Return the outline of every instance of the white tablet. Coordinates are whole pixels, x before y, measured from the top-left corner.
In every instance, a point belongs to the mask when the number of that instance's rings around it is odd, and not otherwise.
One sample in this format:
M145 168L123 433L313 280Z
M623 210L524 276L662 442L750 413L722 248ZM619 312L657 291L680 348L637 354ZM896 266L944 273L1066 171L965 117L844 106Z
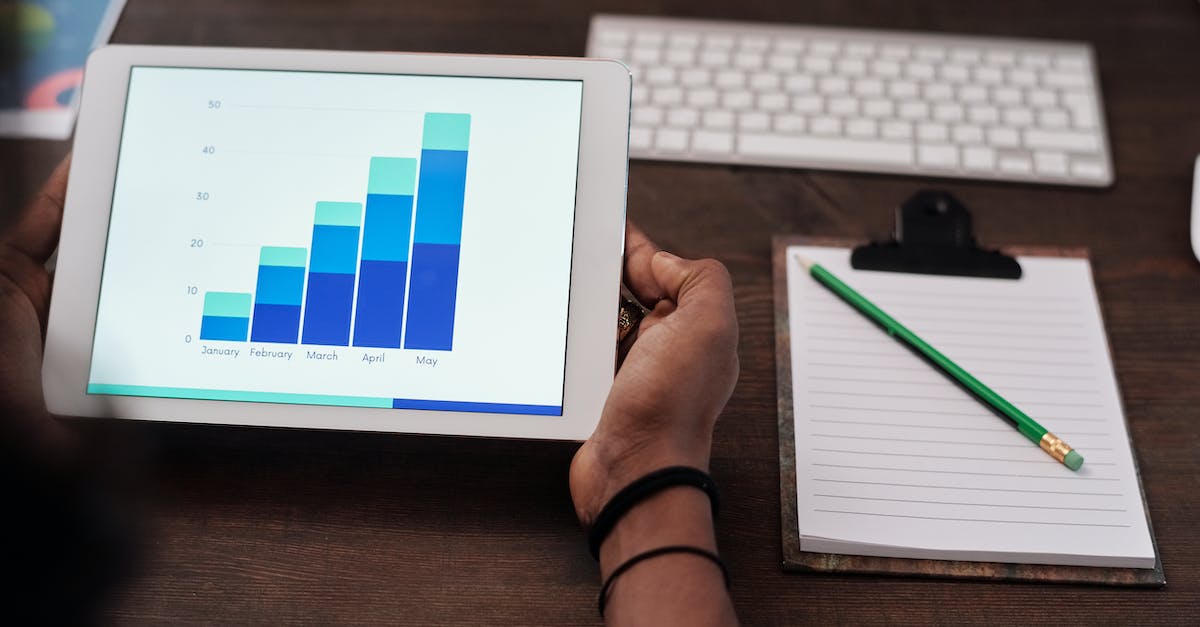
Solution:
M626 185L630 76L624 65L602 60L200 48L113 46L94 52L87 66L49 322L43 375L48 409L58 414L188 422L575 440L591 435L613 378Z

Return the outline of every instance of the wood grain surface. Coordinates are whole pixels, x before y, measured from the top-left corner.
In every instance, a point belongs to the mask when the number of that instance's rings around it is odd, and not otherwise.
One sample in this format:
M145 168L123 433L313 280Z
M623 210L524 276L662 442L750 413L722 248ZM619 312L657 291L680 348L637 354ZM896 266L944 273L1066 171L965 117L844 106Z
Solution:
M584 53L589 16L595 12L638 13L1085 40L1096 46L1115 161L1116 185L1098 190L764 168L633 162L629 182L629 214L665 247L681 255L716 257L733 272L741 330L742 379L715 432L713 472L724 493L718 542L732 572L734 600L745 624L866 623L1164 623L1196 621L1200 605L1200 265L1190 252L1188 233L1192 162L1200 148L1200 8L1189 0L940 0L684 1L445 0L418 3L389 0L130 0L113 40L126 43L571 55ZM823 574L786 574L782 572L770 240L775 233L864 239L887 235L894 206L921 185L947 188L973 208L977 235L987 244L1086 247L1090 249L1117 372L1168 584L1161 590L931 580ZM144 484L144 545L135 572L108 601L108 620L119 623L217 623L596 624L597 571L573 515L565 480L574 445L402 436L100 422L86 431L119 444L118 456L132 460ZM32 193L70 146L65 143L4 140L0 142L0 201L7 214Z

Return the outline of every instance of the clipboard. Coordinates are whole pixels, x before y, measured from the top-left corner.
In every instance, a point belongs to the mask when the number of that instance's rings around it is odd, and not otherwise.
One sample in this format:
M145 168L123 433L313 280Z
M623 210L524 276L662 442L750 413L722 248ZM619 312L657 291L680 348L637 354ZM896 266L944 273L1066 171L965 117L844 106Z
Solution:
M837 238L777 236L772 239L772 261L774 284L782 545L782 567L785 572L816 572L845 574L892 575L965 580L1047 582L1155 588L1165 586L1165 574L1145 502L1145 493L1138 470L1138 485L1155 555L1153 569L1046 565L880 557L807 552L801 550L798 517L795 432L787 284L787 247L798 245L853 247L861 242ZM920 191L897 209L896 239L857 247L852 254L852 265L858 269L950 275L1019 278L1020 269L1012 255L1088 258L1088 250L1080 248L1009 247L994 252L977 248L972 232L969 211L951 195L936 191ZM1136 451L1132 451L1135 471L1137 467Z

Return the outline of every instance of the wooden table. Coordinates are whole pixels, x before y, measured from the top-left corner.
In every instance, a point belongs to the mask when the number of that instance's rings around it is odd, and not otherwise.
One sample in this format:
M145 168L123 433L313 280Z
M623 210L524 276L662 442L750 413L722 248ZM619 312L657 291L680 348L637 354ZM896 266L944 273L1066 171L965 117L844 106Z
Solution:
M1200 9L1186 0L939 1L834 0L784 3L771 0L595 2L452 0L430 3L383 0L244 0L234 1L131 0L114 38L117 42L569 55L583 54L589 16L596 11L633 12L1086 40L1097 47L1117 172L1116 186L1100 191L781 169L633 162L629 178L629 213L666 247L683 255L717 257L733 271L741 329L742 379L715 432L713 471L725 494L718 539L733 574L735 601L746 624L921 622L1164 622L1196 620L1200 595L1200 268L1188 245L1191 164L1200 146ZM927 183L949 189L974 208L977 233L990 244L1089 246L1168 585L1162 591L783 574L781 568L770 248L771 234L790 233L860 238L886 236L895 203ZM138 452L148 485L146 547L138 572L111 600L110 617L121 622L365 622L481 624L596 623L597 572L574 518L565 481L573 445L254 429L109 424L96 429ZM7 208L28 197L68 147L65 143L0 141L0 200Z

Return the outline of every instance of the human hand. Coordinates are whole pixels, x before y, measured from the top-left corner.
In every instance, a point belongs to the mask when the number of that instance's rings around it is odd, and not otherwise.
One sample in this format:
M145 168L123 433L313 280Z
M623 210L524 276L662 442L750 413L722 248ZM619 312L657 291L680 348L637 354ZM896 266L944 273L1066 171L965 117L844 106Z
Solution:
M66 434L45 408L41 377L44 333L49 308L52 279L44 265L58 243L70 163L69 155L55 170L36 198L23 209L9 227L0 232L0 356L0 414L7 418L0 422L0 432L6 440L34 450L61 445Z
M652 308L636 331L636 337L615 378L600 421L592 437L578 450L570 469L570 487L579 520L589 527L602 507L621 488L645 474L664 467L680 465L708 470L712 433L717 418L734 389L739 370L737 351L738 332L731 281L725 267L715 260L685 260L661 250L631 223L626 230L625 282L639 300Z

